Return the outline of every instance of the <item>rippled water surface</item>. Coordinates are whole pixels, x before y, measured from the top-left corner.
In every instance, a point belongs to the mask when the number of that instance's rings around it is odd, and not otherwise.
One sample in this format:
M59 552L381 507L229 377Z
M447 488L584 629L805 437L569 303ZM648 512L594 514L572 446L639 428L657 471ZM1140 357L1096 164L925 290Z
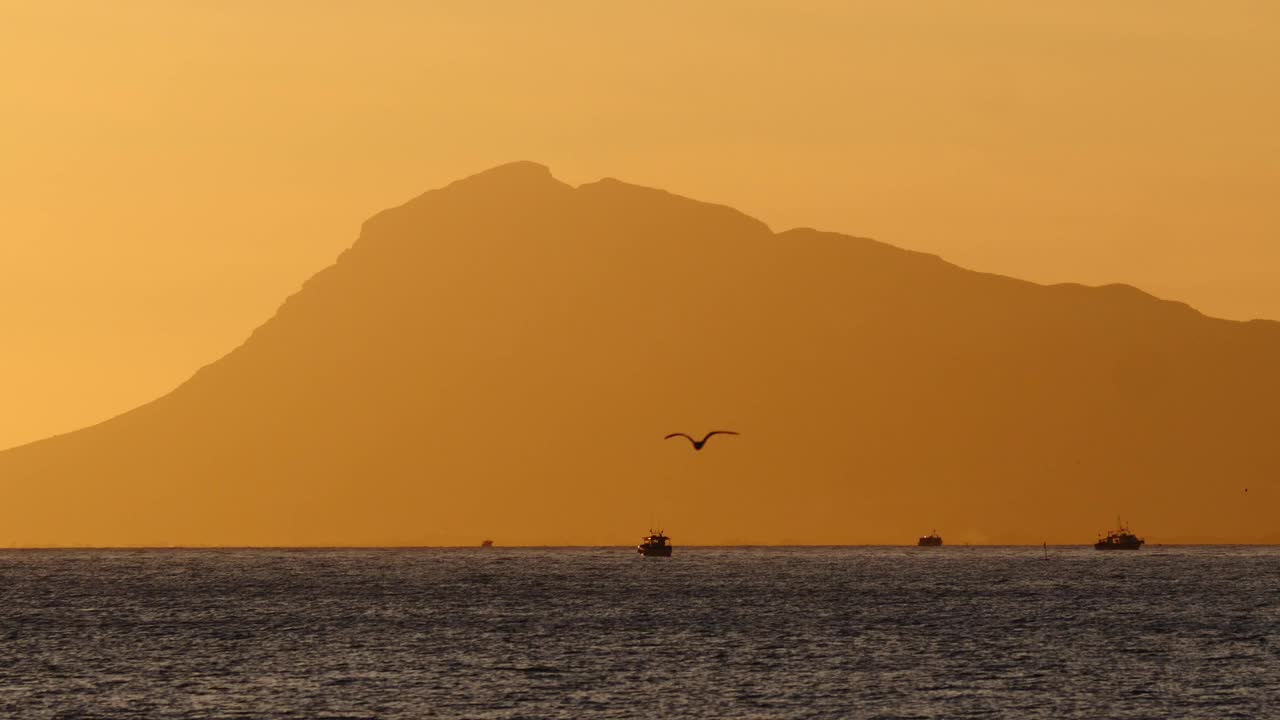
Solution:
M1005 548L678 548L671 560L641 559L625 548L550 549L0 551L0 717L170 717L391 718L777 717L1280 718L1280 549L1152 546L1137 552L1103 553L1083 548Z

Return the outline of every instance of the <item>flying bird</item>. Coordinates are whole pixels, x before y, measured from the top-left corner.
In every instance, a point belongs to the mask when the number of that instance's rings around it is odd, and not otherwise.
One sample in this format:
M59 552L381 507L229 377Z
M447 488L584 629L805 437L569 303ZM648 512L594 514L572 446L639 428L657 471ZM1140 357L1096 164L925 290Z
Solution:
M676 437L683 437L690 441L695 451L701 450L710 437L717 434L738 435L739 433L732 431L717 430L709 432L700 440L696 440L692 437L684 433L679 432L670 434L664 437L664 440Z

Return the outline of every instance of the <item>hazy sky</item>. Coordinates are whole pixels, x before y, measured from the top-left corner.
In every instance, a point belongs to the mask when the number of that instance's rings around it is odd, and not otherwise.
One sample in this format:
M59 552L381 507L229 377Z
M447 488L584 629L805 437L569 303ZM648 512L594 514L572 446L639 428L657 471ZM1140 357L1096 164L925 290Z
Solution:
M1043 282L1129 283L1222 317L1280 317L1280 4L1272 2L695 2L410 2L233 1L0 2L0 448L75 429L153 399L238 344L308 277L354 240L365 217L433 187L506 161L532 158L572 184L611 176L737 207L779 230L800 225L843 231L939 254L958 264Z

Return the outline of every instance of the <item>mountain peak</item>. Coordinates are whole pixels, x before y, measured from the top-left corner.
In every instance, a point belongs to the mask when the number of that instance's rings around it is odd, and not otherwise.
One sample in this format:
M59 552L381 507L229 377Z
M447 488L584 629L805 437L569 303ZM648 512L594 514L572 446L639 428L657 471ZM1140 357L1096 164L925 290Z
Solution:
M451 183L448 187L493 186L504 188L512 188L552 184L570 187L553 177L550 169L545 164L524 160L501 164Z
M382 211L364 222L361 234L362 238L387 232L396 233L420 223L422 219L448 207L456 209L468 208L473 214L487 215L493 207L507 207L519 203L537 203L552 195L565 193L574 190L571 186L553 177L548 166L529 161L515 161L496 166L424 193L399 206ZM360 247L363 241L357 241L353 249Z
M488 176L520 176L546 178L551 176L551 171L547 165L528 160L518 160L501 164L480 172L471 177Z

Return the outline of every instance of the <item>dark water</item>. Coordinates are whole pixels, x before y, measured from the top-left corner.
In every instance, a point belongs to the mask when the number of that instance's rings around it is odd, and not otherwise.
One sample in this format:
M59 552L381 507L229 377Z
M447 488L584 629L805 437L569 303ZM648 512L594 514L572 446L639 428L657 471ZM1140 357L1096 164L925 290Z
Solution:
M861 548L679 549L671 560L642 560L626 549L0 551L0 717L547 718L799 718L803 717L1280 718L1280 550L1267 548L1150 547L1135 553L1101 553L1087 549L1006 548Z

